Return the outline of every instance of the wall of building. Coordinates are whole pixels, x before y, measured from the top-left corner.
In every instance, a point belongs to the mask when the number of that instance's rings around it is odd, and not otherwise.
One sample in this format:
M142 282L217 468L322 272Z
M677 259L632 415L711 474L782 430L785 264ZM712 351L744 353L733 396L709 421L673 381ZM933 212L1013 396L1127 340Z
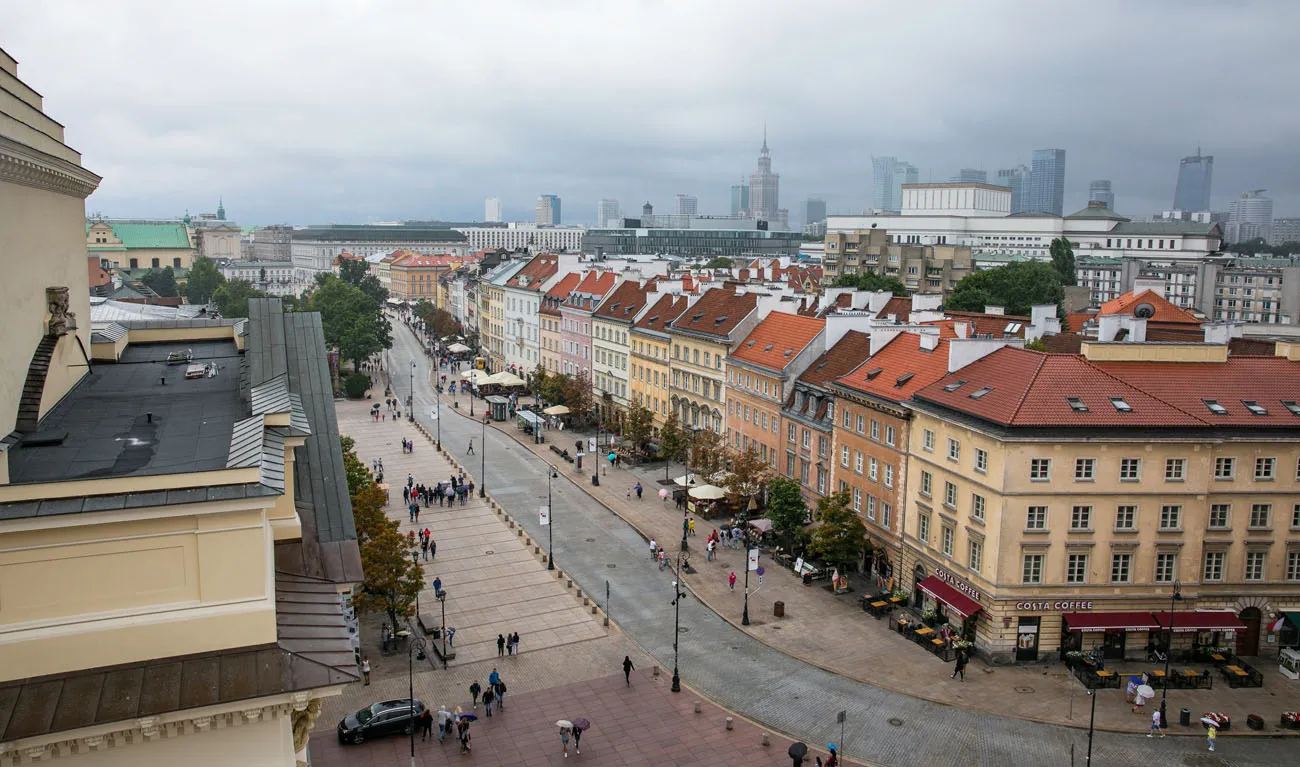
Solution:
M286 716L272 717L264 716L253 722L247 722L237 727L211 727L205 731L192 731L178 737L156 737L132 742L128 745L117 741L113 747L86 751L77 755L74 761L80 767L135 767L146 764L157 765L182 764L196 767L230 765L245 767L294 767L295 761L291 720Z

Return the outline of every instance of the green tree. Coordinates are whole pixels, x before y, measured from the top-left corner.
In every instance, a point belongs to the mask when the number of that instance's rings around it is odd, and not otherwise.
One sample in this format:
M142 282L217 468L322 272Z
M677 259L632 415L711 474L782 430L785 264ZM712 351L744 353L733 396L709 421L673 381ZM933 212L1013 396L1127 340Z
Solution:
M357 371L350 374L344 381L344 390L349 398L356 399L363 397L371 385L371 378L365 373Z
M391 345L391 325L382 310L382 304L357 287L331 275L326 277L312 295L309 306L310 310L320 312L326 342L338 347L340 355L358 367L361 361Z
M819 524L813 533L808 548L810 553L823 559L829 564L839 568L843 574L846 568L860 561L863 553L867 546L865 525L857 514L850 508L848 494L843 491L821 498L818 503Z
M713 258L703 265L705 269L728 269L732 267L734 263L731 258L723 256L719 256Z
M366 260L346 259L340 262L339 269L339 278L361 290L381 305L387 301L389 292L383 288L377 277L370 273L370 265Z
M728 497L738 508L746 509L751 498L757 500L774 475L770 464L760 457L757 450L753 446L743 450L729 449L725 450L730 475L726 482Z
M173 268L169 266L162 269L152 268L141 277L141 282L147 286L160 296L165 297L174 297L180 295Z
M185 296L188 303L201 305L209 303L217 289L227 281L220 273L211 259L201 256L193 259L186 281L185 290Z
M696 473L706 478L710 477L726 468L726 450L721 436L708 427L700 427L688 432L689 460L690 467ZM704 484L698 478L695 484Z
M248 317L249 299L263 297L267 294L254 288L251 282L244 280L230 280L219 286L212 295L211 299L224 318Z
M459 330L459 324L450 313L437 307L431 302L421 299L414 308L414 315L424 322L427 329L439 338L456 335Z
M795 537L802 529L807 519L807 508L802 496L800 486L795 480L783 477L778 477L771 480L768 486L768 496L765 516L772 521L773 527L784 540L787 548L792 547Z
M970 274L959 282L945 303L946 308L960 311L983 312L988 305L1003 306L1008 314L1026 316L1030 314L1032 304L1054 304L1059 307L1065 296L1054 266L1048 262L1011 262L1006 266Z
M651 436L653 424L653 414L641 404L632 404L629 409L624 424L624 436L638 454L643 451Z
M355 525L359 543L364 542L375 535L386 520L384 509L387 499L384 491L379 488L372 473L356 455L352 438L341 435L340 439Z
M1043 352L1049 352L1048 347L1041 337L1025 344L1024 349L1029 350Z
M364 579L357 601L358 609L364 612L384 612L393 626L398 626L398 618L413 615L415 602L423 584L423 569L415 560L414 554L417 550L413 538L402 534L397 521L384 518L360 544L360 549Z
M660 433L660 455L667 461L684 462L689 442L689 435L685 433L675 413L668 417Z
M832 283L833 287L853 288L859 290L876 292L883 291L891 292L894 296L908 296L908 291L904 283L896 277L881 275L871 272L858 272L849 274L843 274Z
M545 402L551 404L566 404L565 396L569 378L568 374L553 374L542 370L542 377L535 385L535 390L540 398Z
M575 375L565 377L563 384L563 402L570 410L571 416L578 420L584 420L594 410L594 396L590 378L584 370Z
M1070 241L1064 237L1053 238L1050 245L1051 263L1062 286L1072 286L1076 284L1077 279L1074 253Z

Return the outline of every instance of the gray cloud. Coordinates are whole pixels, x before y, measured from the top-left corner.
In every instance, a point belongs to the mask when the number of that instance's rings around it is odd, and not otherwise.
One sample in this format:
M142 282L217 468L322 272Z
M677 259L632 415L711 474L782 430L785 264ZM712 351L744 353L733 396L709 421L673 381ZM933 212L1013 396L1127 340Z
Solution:
M765 122L784 203L793 213L810 192L824 195L833 211L857 211L870 202L871 155L895 155L919 166L923 179L945 180L962 167L997 168L1028 161L1034 147L1067 149L1067 208L1083 207L1090 179L1111 178L1121 211L1144 214L1170 205L1179 158L1199 146L1216 156L1214 206L1249 188L1269 188L1279 215L1300 214L1300 162L1294 150L1300 120L1290 42L1300 20L1300 3L1155 1L917 3L630 0L431 2L120 2L103 14L71 0L45 0L8 6L0 40L92 169L106 177L88 207L112 215L170 215L212 208L222 194L232 215L247 223L481 217L484 196L502 196L511 217L528 219L538 193L559 193L568 221L590 221L598 197L616 197L629 212L646 199L666 208L675 192L697 194L705 212L727 212L727 186L752 170Z

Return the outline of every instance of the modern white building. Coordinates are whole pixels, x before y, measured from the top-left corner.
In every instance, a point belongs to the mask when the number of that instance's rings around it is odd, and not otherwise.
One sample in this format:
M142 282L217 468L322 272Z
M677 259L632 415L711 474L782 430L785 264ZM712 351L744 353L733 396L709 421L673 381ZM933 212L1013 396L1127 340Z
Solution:
M530 223L512 223L504 227L457 227L456 231L463 234L471 251L495 248L510 250L527 250L531 252L581 252L585 227L541 226Z
M263 262L231 260L222 260L217 262L218 271L228 280L243 280L251 283L254 288L272 296L296 295L295 272L291 263L279 261Z
M695 216L698 212L698 199L696 196L684 194L677 194L675 198L675 211L676 215Z
M484 221L490 223L498 223L503 221L503 208L501 199L498 197L491 197L486 199L485 204L485 216Z
M598 201L596 221L597 228L605 228L617 226L621 215L619 201L615 199L602 199Z
M1274 218L1269 245L1281 245L1287 243L1300 242L1300 218Z
M1225 233L1227 241L1234 243L1243 242L1262 237L1266 241L1270 240L1273 218L1273 200L1263 194L1265 189L1246 191L1230 203L1228 222Z
M535 223L540 226L559 226L562 222L561 197L550 193L539 196L536 204Z
M311 285L317 273L331 273L334 261L340 254L347 253L360 257L389 253L399 249L425 255L447 255L465 257L472 251L464 233L450 228L435 228L398 224L394 225L333 225L298 228L293 231L290 246L295 281L299 288Z

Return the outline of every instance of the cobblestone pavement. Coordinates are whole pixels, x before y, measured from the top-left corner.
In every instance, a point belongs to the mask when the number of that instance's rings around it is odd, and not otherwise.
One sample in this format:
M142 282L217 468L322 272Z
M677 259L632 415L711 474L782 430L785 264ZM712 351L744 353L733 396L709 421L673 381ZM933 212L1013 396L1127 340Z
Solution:
M846 739L850 753L880 764L1044 764L1082 754L1087 742L1087 730L1051 725L961 707L942 705L824 670L777 650L734 627L698 601L688 598L682 603L681 665L683 681L726 707L765 725L813 742L828 742L839 737L835 712L847 712ZM624 632L668 668L672 663L672 574L657 571L647 556L644 537L577 486L556 482L554 508L556 561L587 591L601 596L608 580L613 598L608 611ZM506 432L488 429L486 445L487 489L531 535L540 531L534 511L546 492L545 464ZM1199 736L1150 741L1140 735L1100 732L1093 749L1106 764L1149 764L1153 758L1169 763L1206 764ZM1293 760L1295 742L1263 738L1229 738L1232 764L1274 764ZM916 668L943 668L931 657L912 658L882 641L894 638L884 635L874 653L862 653L876 663L897 667L901 674L922 674ZM442 408L442 439L462 443L472 434L482 434L482 425ZM410 334L399 328L390 363L400 369L417 349ZM423 420L435 404L428 386L416 386L417 413ZM1119 691L1101 691L1098 710L1127 709ZM1068 699L1033 697L1045 715L1070 705ZM1086 723L1083 712L1089 699L1079 692L1073 702L1075 722ZM804 618L794 625L798 631L818 631L821 624ZM973 680L978 695L992 699L996 692ZM990 700L986 707L1012 706L1008 700ZM928 686L933 678L927 673L918 687ZM686 578L689 585L699 581L699 575Z

